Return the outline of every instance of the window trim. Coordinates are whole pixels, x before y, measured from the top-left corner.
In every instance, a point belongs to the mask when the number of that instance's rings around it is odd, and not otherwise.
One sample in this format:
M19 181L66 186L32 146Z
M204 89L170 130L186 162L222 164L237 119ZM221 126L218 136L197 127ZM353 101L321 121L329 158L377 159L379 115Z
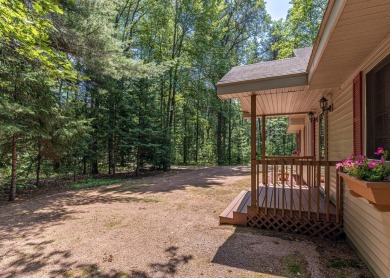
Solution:
M374 70L379 66L382 64L385 66L390 65L390 52L386 53L388 54L385 54L363 72L361 78L362 86L361 90L362 90L361 94L362 100L361 102L362 106L362 112L361 110L362 116L361 123L363 135L361 139L362 139L362 151L364 155L368 156L368 104L367 106L368 88L367 75Z

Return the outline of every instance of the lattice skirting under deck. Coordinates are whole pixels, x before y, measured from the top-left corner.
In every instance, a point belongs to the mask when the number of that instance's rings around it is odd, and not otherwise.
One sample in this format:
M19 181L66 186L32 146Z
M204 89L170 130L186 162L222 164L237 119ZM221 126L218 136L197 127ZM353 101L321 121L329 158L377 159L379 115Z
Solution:
M290 215L290 211L285 211L284 216L282 210L269 210L266 214L264 208L260 208L248 207L248 219L247 224L252 227L269 230L306 235L323 237L330 239L337 239L343 237L342 219L337 224L333 214L330 216L328 222L325 214L320 214L319 220L314 215L309 219L308 215L303 212L300 216L298 211Z

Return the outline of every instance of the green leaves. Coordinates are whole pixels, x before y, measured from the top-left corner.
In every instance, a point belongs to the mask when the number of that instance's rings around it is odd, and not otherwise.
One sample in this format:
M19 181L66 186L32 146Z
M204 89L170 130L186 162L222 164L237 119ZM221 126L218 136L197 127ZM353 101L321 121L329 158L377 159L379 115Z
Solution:
M274 22L273 29L273 35L275 42L272 46L273 51L277 52L277 58L279 59L291 57L293 49L310 46L314 44L326 5L328 1L326 0L292 0L291 3L293 6L288 12L287 18L285 22L281 21Z
M69 61L64 54L59 52L51 47L51 43L49 38L49 34L54 31L53 25L48 16L52 13L62 14L62 11L59 6L55 4L55 1L45 0L38 0L33 2L30 9L23 1L14 1L0 0L0 42L7 47L9 51L14 51L31 64L38 67L44 71L53 79L61 79L75 80L76 76Z
M64 165L76 171L82 166L84 173L97 173L99 167L112 170L120 163L123 169L138 169L145 166L155 166L166 169L172 164L184 163L211 164L245 164L249 162L249 124L243 120L240 104L236 101L222 103L215 94L215 83L233 66L245 63L257 62L270 58L269 39L270 19L265 10L263 0L235 1L209 0L158 1L152 0L139 0L61 1L62 5L52 0L16 1L0 0L0 43L4 46L0 50L0 113L0 140L7 143L13 134L18 133L18 150L24 154L22 169L28 169L42 162L49 175ZM269 149L280 154L281 141ZM285 123L276 122L273 126L276 130ZM287 141L285 149L290 149Z

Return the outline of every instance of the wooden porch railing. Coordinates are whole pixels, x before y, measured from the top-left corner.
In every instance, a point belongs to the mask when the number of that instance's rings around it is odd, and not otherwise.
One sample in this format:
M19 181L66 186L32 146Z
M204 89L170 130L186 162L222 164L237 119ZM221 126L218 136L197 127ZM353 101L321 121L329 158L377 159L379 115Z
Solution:
M340 179L336 171L330 171L330 168L335 166L337 162L331 161L316 161L311 157L285 157L275 156L268 157L264 160L257 160L256 175L257 182L256 193L256 204L257 208L261 207L266 214L276 214L281 212L282 217L295 214L300 218L303 216L308 219L340 223L342 214L342 192ZM331 187L331 180L334 181Z

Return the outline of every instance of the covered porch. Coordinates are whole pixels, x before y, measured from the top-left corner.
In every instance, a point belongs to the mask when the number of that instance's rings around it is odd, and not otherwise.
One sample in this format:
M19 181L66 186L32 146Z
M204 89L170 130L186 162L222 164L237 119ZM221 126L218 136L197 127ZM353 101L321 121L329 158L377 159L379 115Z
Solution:
M342 193L340 179L336 177L336 187L333 191L330 186L330 169L336 163L328 161L302 160L297 157L257 160L255 189L250 191L241 191L237 196L220 215L220 224L246 225L257 228L315 236L319 236L334 239L342 235Z
M342 223L342 192L340 180L334 167L337 162L328 160L327 147L327 137L328 113L332 110L332 106L323 101L321 108L319 100L327 98L331 100L334 89L311 89L308 83L307 67L312 48L305 48L294 51L294 56L288 59L266 62L233 68L217 85L218 91L218 96L222 99L238 98L242 104L243 117L251 119L251 184L250 191L242 191L227 207L220 216L220 224L246 225L258 228L331 238L337 238L343 234ZM289 156L266 156L266 118L271 117L290 117L289 132L297 133L297 143L298 152ZM261 152L256 142L257 118L261 118Z

